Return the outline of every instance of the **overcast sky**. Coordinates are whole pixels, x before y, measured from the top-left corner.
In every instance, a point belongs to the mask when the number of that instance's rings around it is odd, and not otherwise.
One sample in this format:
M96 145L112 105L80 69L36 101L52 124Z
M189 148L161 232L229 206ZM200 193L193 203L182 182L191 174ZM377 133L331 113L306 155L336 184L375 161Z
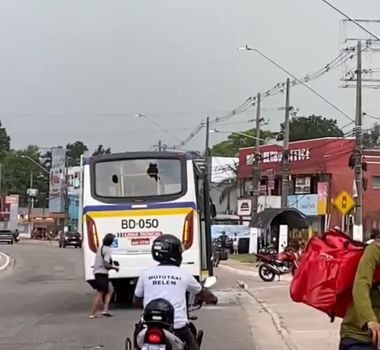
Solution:
M87 0L0 0L0 118L11 136L13 148L21 148L31 144L55 146L82 139L92 150L99 144L111 147L113 151L144 150L161 140L170 146L179 142L175 138L183 139L208 115L213 118L235 108L249 96L268 89L286 79L286 75L254 52L238 51L237 47L247 44L259 49L300 77L320 69L339 53L341 33L340 26L341 16L318 0ZM355 90L338 88L341 70L337 69L313 82L312 86L350 115L354 116ZM299 115L320 114L337 119L342 127L348 120L301 86L291 90L291 104L299 110ZM340 8L357 18L373 18L374 14L380 15L380 2L376 0L332 0ZM277 130L285 112L274 109L283 105L285 97L281 94L263 101L264 115L271 120L268 128ZM252 109L244 114L234 117L225 124L214 125L221 130L243 130L251 127L248 121L256 112ZM380 117L379 90L365 90L362 110ZM188 144L187 148L202 149L204 141L204 130ZM174 138L163 132L147 119L134 116L137 112L145 114L171 132ZM228 135L211 134L211 142L216 143ZM370 28L380 36L380 25ZM365 125L371 125L374 120L366 120Z

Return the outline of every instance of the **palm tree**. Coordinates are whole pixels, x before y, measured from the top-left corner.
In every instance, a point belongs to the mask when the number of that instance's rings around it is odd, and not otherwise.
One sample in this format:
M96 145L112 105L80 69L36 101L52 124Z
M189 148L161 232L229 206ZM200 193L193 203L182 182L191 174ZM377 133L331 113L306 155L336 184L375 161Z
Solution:
M92 155L95 156L99 156L107 154L110 154L111 153L111 149L109 148L105 149L103 145L99 145Z

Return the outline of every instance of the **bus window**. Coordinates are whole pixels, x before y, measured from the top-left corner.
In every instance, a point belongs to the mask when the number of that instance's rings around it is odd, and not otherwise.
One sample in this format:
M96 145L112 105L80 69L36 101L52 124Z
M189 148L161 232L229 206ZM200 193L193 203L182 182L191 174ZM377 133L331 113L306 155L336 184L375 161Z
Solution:
M127 198L152 197L166 195L173 195L180 194L184 189L182 171L181 160L177 159L125 159L121 160L114 160L95 163L95 177L94 192L96 196L107 198Z

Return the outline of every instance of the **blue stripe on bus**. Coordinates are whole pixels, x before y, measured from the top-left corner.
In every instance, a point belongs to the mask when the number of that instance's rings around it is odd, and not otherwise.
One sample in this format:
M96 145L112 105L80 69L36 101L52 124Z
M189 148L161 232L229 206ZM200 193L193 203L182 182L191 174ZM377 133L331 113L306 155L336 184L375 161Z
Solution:
M83 208L83 214L88 212L107 211L131 210L155 209L160 209L185 208L189 207L196 210L196 206L194 202L175 202L173 203L161 203L139 204L134 203L129 204L117 205L99 205L87 206Z

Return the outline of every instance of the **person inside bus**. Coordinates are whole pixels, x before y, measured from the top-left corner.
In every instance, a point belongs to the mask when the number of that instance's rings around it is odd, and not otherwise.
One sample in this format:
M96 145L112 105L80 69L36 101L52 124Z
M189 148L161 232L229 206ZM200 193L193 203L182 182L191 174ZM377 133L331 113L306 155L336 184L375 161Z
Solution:
M188 325L187 304L187 298L186 294L190 293L198 296L198 298L209 304L217 304L217 298L210 291L203 289L201 284L185 269L181 268L183 250L181 241L173 235L166 234L159 237L153 242L152 249L152 258L160 264L144 271L139 278L135 289L134 302L135 306L140 307L145 306L152 300L162 298L171 303L175 310L174 321L174 332L181 340L187 344L190 350L199 350L197 342ZM140 329L138 326L135 331L135 339Z
M109 271L112 270L119 271L118 267L114 266L112 259L111 252L111 246L115 238L114 234L108 233L103 239L102 246L98 250L95 257L95 262L93 268L93 272L95 277L94 288L97 291L94 297L89 317L91 319L97 318L96 312L99 304L104 303L102 315L106 317L113 317L109 310L109 306L112 296L112 291L109 285Z

